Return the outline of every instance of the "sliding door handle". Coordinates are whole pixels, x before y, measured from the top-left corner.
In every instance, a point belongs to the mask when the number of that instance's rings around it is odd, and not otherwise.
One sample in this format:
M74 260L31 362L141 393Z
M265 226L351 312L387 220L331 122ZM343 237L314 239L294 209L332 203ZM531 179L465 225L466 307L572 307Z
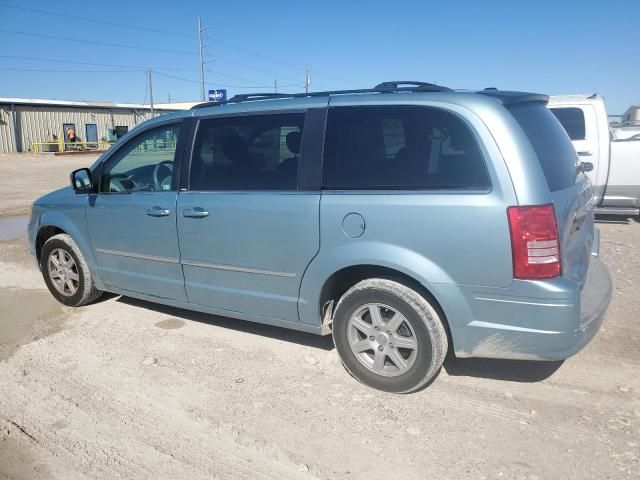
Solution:
M181 214L185 217L192 218L203 218L208 216L209 212L205 210L200 207L194 207L196 208L188 209L183 209Z
M171 211L169 209L165 209L160 207L153 207L146 210L146 214L150 216L157 217L164 217L170 215Z

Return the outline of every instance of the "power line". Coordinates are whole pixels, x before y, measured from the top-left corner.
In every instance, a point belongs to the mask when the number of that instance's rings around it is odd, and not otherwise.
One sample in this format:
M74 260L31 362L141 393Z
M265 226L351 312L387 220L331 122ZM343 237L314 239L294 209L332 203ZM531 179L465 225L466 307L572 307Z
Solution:
M216 55L216 60L219 60L234 64L250 69L271 75L275 75L279 77L284 78L295 81L299 81L296 78L285 75L279 74L276 72L258 67L257 67L240 62Z
M223 41L217 40L214 42L222 45L247 54L251 55L294 69L298 70L302 70L301 66L297 65L277 59L273 57L269 56L250 50L240 47L234 45ZM314 69L314 74L324 77L335 78L335 79L348 82L349 80L344 79L334 75L319 73Z
M193 55L196 53L195 52L191 52L179 50L165 49L150 47L146 47L123 44L102 42L83 39L79 39L38 33L0 29L0 32L12 34L37 37L81 43L86 44L133 49L147 51L154 51L166 53Z
M177 32L119 23L100 20L74 15L70 15L27 7L25 7L0 3L1 6L17 10L77 20L116 27L161 34L178 36L186 38L194 38L196 36ZM302 66L293 64L285 61L219 40L214 42L226 47L275 63L294 69L301 71L303 70ZM350 81L335 75L323 73L314 69L314 74L318 76L337 79L341 81L350 82ZM181 52L192 54L192 52ZM137 47L127 47L131 49ZM148 47L147 50L152 50Z
M35 57L29 57L10 55L0 55L0 58L8 58L22 60L28 60L45 62L83 65L92 66L112 67L123 68L134 68L146 71L150 66L132 65L126 65L102 63L76 61ZM151 68L155 70L193 71L198 69L188 69L172 67L162 67L156 66Z
M239 80L242 82L247 82L251 83L254 81L247 78L241 77L236 76L238 75L232 75L228 73L219 72L218 70L213 70L207 66L205 64L205 70L206 68L207 72L212 73L215 75L220 75L224 77L227 77L232 78L235 80ZM257 87L255 88L259 88L261 87Z
M35 13L37 13L69 19L85 21L105 25L142 31L167 35L181 36L182 37L193 38L193 36L177 32L130 25L111 22L84 17L48 11L31 8L0 3L0 6L7 8Z
M31 72L52 73L139 73L139 70L71 70L49 69L36 69L22 68L4 67L0 67L1 71Z
M200 75L201 95L203 102L205 99L205 64L210 62L213 60L205 60L206 48L211 46L216 42L212 42L207 45L203 44L203 33L212 29L212 26L204 27L199 16L197 18L197 26L199 50L200 62ZM271 71L250 65L245 64L236 60L227 59L216 55L215 59L225 61L254 70L278 76L277 74ZM279 75L294 80L293 78L282 75ZM257 88L263 88L262 86Z
M220 60L247 68L253 70L258 71L262 73L266 73L270 75L294 81L299 81L299 79L270 70L258 67L224 57L217 55L215 57L216 60ZM307 67L301 69L303 72ZM317 85L322 85L321 83Z
M206 83L205 85L210 86L222 87L231 88L252 89L261 88L271 88L271 86L267 86L255 85L254 86L221 84L210 84ZM193 83L199 84L202 83L198 80L190 79L174 75L154 71L153 73L166 77Z
M13 30L0 29L0 32L22 35L39 37L67 41L91 44L114 47L135 49L142 50L150 50L162 52L186 54L192 55L197 53L175 50L164 49L149 47L150 48L122 44L118 44L79 39L30 32L12 31ZM297 81L295 78L279 74L275 72L250 65L223 57L216 56L217 59L245 67L246 68L282 77L290 80Z
M238 80L249 82L252 82L252 80L242 77L240 77L215 70L210 69L209 67L205 67L207 71L214 74L223 76L231 78ZM294 84L284 85L280 85L280 87L298 87L302 85L301 83L296 83ZM260 86L256 86L256 88L265 88Z
M50 69L38 69L26 68L0 67L0 71L28 72L51 73L141 73L141 70L84 70ZM208 86L212 86L232 88L251 89L270 88L270 86L258 85L239 85L217 84L205 84ZM159 72L155 70L148 70L156 74L169 78L175 79L192 83L200 83L199 81L165 73ZM283 87L288 87L299 86L296 84L294 85L283 85Z

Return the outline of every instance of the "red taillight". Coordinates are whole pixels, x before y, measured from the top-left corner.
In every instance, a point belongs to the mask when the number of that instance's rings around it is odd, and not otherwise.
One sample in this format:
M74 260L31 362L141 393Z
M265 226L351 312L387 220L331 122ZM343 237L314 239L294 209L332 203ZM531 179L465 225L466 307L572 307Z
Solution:
M556 277L561 274L561 262L558 230L554 208L552 204L537 206L509 207L507 211L511 236L514 278L519 279L543 279Z

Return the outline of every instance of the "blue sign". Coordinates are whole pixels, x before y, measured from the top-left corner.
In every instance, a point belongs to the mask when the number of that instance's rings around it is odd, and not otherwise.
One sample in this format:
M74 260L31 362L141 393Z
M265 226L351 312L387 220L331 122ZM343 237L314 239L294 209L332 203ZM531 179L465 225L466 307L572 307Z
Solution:
M216 90L209 90L209 101L220 102L226 102L227 100L227 93L226 89L220 89Z

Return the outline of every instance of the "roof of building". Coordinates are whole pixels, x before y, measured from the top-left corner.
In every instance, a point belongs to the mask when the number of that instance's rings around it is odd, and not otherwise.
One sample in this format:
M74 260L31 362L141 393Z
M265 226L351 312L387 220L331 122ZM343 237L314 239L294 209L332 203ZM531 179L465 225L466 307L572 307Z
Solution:
M584 100L591 100L601 98L596 92L592 94L576 94L554 95L550 95L550 101L557 102L567 101Z
M127 109L133 109L150 110L150 104L119 103L121 102L104 102L84 101L66 100L50 99L30 98L0 97L0 104L28 105L33 106L81 107L92 108ZM154 104L154 109L159 110L173 111L178 110L185 110L200 102L177 102L175 103L162 103Z

